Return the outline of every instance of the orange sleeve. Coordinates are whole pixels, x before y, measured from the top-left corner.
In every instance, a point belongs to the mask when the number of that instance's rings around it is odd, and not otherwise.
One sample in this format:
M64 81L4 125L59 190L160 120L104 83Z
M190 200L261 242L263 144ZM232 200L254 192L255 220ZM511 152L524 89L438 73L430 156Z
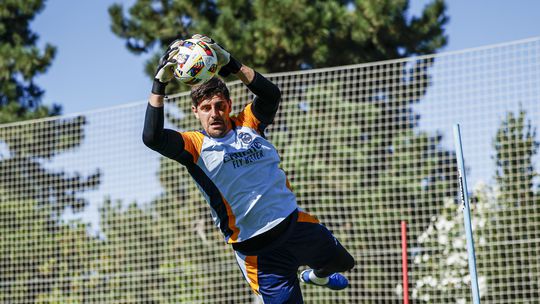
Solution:
M204 135L202 133L195 131L187 131L189 132L184 132L180 133L183 139L184 143L184 150L191 154L193 158L193 163L197 163L201 152Z
M241 112L237 115L233 117L231 117L237 126L241 126L248 127L257 131L261 122L255 117L252 111L252 103L248 103L245 107L242 112Z

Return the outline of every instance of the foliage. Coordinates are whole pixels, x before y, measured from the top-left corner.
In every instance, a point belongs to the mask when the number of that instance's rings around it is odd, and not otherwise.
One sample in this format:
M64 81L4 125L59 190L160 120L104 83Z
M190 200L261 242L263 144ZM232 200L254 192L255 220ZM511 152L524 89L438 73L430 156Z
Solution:
M0 137L9 153L4 157L0 159L0 188L5 189L5 195L11 199L36 201L40 204L50 204L53 218L58 218L67 207L76 212L82 210L88 202L78 195L82 192L97 187L100 181L100 170L86 177L76 172L71 174L46 168L44 162L49 161L59 154L67 152L79 146L84 137L83 129L86 119L82 116L72 118L50 120L32 124L6 126L0 129Z
M496 134L493 145L495 149L494 161L497 169L495 173L495 178L501 189L502 196L501 199L507 203L511 203L517 206L525 208L535 203L533 198L534 194L534 179L537 175L534 169L532 157L538 152L539 143L535 139L536 135L536 131L532 126L530 121L526 122L526 112L521 109L517 115L511 112L508 112Z
M99 271L100 276L107 278L107 287L102 296L113 302L127 300L135 302L176 303L202 303L209 298L215 300L214 296L228 292L224 290L213 290L220 282L211 282L211 278L222 277L229 287L232 282L226 279L226 274L218 275L227 263L223 257L223 244L210 246L201 233L191 233L193 223L190 219L190 213L180 212L184 206L169 205L165 215L163 205L158 203L146 206L138 206L135 202L123 207L121 202L114 203L107 201L100 210L104 239ZM216 260L209 260L207 256L213 256ZM200 251L208 251L201 257ZM132 288L122 288L128 285ZM199 255L193 254L199 251ZM156 207L163 209L159 211Z
M87 234L87 226L77 221L51 224L51 206L40 206L36 201L28 200L15 200L9 199L5 192L0 189L0 301L7 303L38 303L54 294L70 295L75 298L85 292L86 286L89 282L91 265L97 258L95 249L98 243L96 239Z
M299 78L296 87L289 82L273 79L281 86L283 99L280 111L269 131L269 138L279 149L286 170L302 207L322 216L323 220L357 257L367 251L377 255L379 232L392 228L393 222L412 216L413 209L422 214L418 226L427 225L432 215L437 213L445 198L457 194L453 156L439 146L442 136L425 134L415 130L420 117L412 109L423 96L429 84L428 70L433 64L432 58L413 61L401 61L380 69L376 66L362 67L313 82ZM420 17L407 17L408 1L196 1L153 1L141 0L132 5L127 17L121 4L110 7L113 32L126 40L127 48L137 54L152 52L156 47L161 50L173 40L199 32L208 34L220 42L237 58L263 72L294 70L367 62L433 53L446 43L443 27L447 21L444 1L434 1L425 8ZM363 276L355 279L349 295L355 300L361 291L365 298L396 297L390 291L396 278L386 268L398 262L393 256L383 255L376 260L360 260L354 275ZM159 171L165 192L155 203L162 211L173 205L180 210L193 207L179 207L176 202L200 204L185 172L178 164L164 160ZM177 119L168 114L169 121L181 130L198 128L197 123L190 115ZM245 101L249 93L235 86L231 95L237 100ZM343 218L325 219L324 214L336 208L342 211ZM153 76L157 55L147 63L147 73ZM183 97L176 101L183 107L188 104ZM169 93L178 89L174 86L169 86ZM194 220L183 217L183 224ZM236 102L236 112L242 106ZM380 209L391 204L394 208ZM402 167L409 162L411 167Z
M209 0L139 0L128 9L128 15L121 4L114 4L109 9L112 22L111 29L118 36L125 39L127 49L136 54L149 53L158 50L147 63L145 71L153 77L161 51L175 39L188 37L196 33L204 33L214 38L238 59L262 72L279 72L385 60L433 53L447 43L443 28L448 20L444 0L435 0L427 6L419 17L407 17L408 1L379 0L332 0L302 1L232 0L217 1ZM178 90L177 84L169 86L169 93Z
M81 116L23 124L16 122L61 114L59 105L47 106L41 105L41 98L44 91L34 83L35 77L46 72L54 57L56 49L47 43L42 51L37 45L38 36L29 27L31 20L44 8L44 0L17 1L7 0L0 3L0 124L13 123L0 129L0 301L8 303L39 303L59 301L73 302L74 297L84 294L91 275L91 264L95 259L96 239L87 233L87 226L77 221L65 222L62 218L63 212L68 208L75 212L82 210L88 202L80 194L99 185L100 179L99 170L89 176L52 169L47 166L57 155L77 148L84 138L85 117Z
M368 100L370 95L350 93L347 97L342 92L343 86L339 75L329 74L327 79L320 79L320 83L306 85L306 92L291 92L286 86L279 115L274 124L269 130L269 138L280 150L283 160L282 164L289 177L300 206L320 216L323 221L356 257L368 255L374 259L358 259L349 293L352 299L395 298L392 284L400 279L394 270L400 262L399 255L384 254L390 248L399 248L399 221L415 219L409 235L414 239L429 224L431 217L439 213L445 199L453 199L457 193L455 174L455 159L452 153L441 148L442 135L433 135L415 130L414 115L403 115L411 119L403 119L397 114L386 113L408 113L388 104L401 104L412 112L410 106L414 101L392 96L373 101ZM361 68L349 72L340 73L365 75ZM397 235L393 240L383 239L381 235ZM384 84L379 84L380 91L384 93ZM416 87L421 86L422 82L415 82ZM409 85L407 81L402 87ZM301 102L297 102L299 94Z
M540 231L540 192L535 188L537 175L535 171L533 158L537 154L539 143L536 138L536 130L527 118L526 110L520 109L518 113L508 112L502 121L493 141L495 152L493 158L496 168L494 176L501 193L497 196L498 207L493 209L494 219L489 229L488 248L480 258L491 261L489 265L487 301L502 299L507 302L523 303L540 299L540 259L537 254L540 249L538 241L538 231ZM514 292L517 285L521 291L517 295L507 296Z
M411 248L417 250L412 259L412 298L419 302L464 302L469 295L463 219L455 203L457 188L454 155L441 146L442 135L420 131L414 105L420 102L430 84L429 72L433 59L419 59L319 73L316 77L298 75L294 82L276 75L272 79L282 86L283 102L275 122L268 130L269 139L277 146L300 205L319 216L359 261L351 275L352 287L338 296L350 302L399 301L400 295L392 292L400 278L396 270L400 262L393 248L399 248L399 221L415 219L410 228ZM100 210L101 234L93 237L85 224L60 219L65 209L82 210L87 203L79 194L100 184L100 171L87 176L48 169L46 164L57 155L74 150L83 142L86 119L82 116L0 128L0 146L6 150L0 161L0 302L67 303L143 302L206 303L223 299L251 300L251 294L238 269L229 247L223 243L198 190L183 167L168 159L161 159L159 177L164 192L148 205L113 203L108 199ZM446 21L444 1L434 1L417 17L407 17L408 1L342 0L327 1L199 0L138 0L125 17L121 4L110 7L113 32L125 39L128 49L139 54L164 48L173 39L201 32L212 35L241 60L265 72L305 69L434 53L447 42L442 29ZM500 300L501 295L514 294L507 302L525 302L538 299L539 266L537 236L540 229L539 199L533 160L538 148L536 133L523 111L506 115L494 139L497 186L476 185L474 192L473 217L482 297L488 301ZM46 71L54 55L54 47L47 45L43 53L34 45L38 37L28 29L28 22L43 8L43 1L4 1L0 6L0 65L3 69L0 102L0 123L58 114L59 108L38 105L43 91L35 86L32 77ZM197 121L190 115L178 119L168 113L168 121L181 130L197 128ZM249 99L247 90L237 83L232 86L236 111ZM327 296L324 290L306 287L305 299ZM183 95L167 108L186 107L190 101ZM155 57L146 66L152 75ZM509 292L517 285L520 293Z
M64 172L47 169L44 163L59 154L77 148L84 138L84 126L87 120L82 116L46 121L30 125L4 127L0 129L0 145L9 152L0 158L0 188L5 189L5 194L10 198L25 201L29 200L52 205L52 216L57 218L67 207L80 212L87 202L77 195L81 192L96 187L99 183L100 175L99 171L85 177L78 173L70 174ZM60 107L55 105L50 108L40 104L43 91L35 85L33 79L47 70L51 63L56 49L47 43L42 53L37 45L38 35L31 31L29 24L44 7L44 0L19 1L7 0L0 5L0 124L60 114Z
M45 117L60 114L61 108L57 104L50 107L40 105L44 91L34 83L34 78L47 70L55 56L56 48L47 43L42 51L37 45L38 35L30 30L29 25L37 13L44 8L44 0L31 0L27 1L5 0L0 5L0 124L22 120Z
M471 208L473 232L475 241L480 292L482 299L488 302L496 301L522 303L533 301L539 298L539 276L540 260L535 253L539 250L536 236L540 228L540 201L538 191L534 189L535 173L533 159L537 152L538 143L535 138L536 131L526 119L526 112L521 109L517 115L511 112L507 113L494 137L495 188L480 183L475 186ZM418 238L418 242L423 251L414 257L414 266L420 270L414 274L412 294L413 298L429 303L443 301L438 299L455 299L456 303L465 303L470 297L470 281L463 223L463 214L454 203L448 201L442 213L432 219L432 224ZM520 292L515 294L515 286L519 286Z
M412 299L427 303L439 302L466 303L471 296L470 286L471 282L468 265L468 257L466 239L464 228L464 217L461 205L456 204L454 200L446 200L444 208L440 214L433 217L429 226L418 238L418 244L422 248L420 252L414 254L413 266L420 271L412 273L412 282L411 295ZM472 216L471 223L474 234L475 247L479 248L487 246L487 237L486 232L492 220L491 210L497 208L497 203L494 190L487 185L480 183L474 189L475 204L471 205L471 212ZM480 294L485 295L487 290L486 285L486 275L479 272L478 279Z

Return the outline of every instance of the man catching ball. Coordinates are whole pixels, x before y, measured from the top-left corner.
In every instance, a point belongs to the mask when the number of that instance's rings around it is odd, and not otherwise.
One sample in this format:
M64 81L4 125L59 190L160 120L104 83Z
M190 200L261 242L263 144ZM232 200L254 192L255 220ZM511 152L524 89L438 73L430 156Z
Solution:
M294 193L290 189L285 173L279 168L280 158L276 149L264 136L264 129L272 123L279 106L281 92L277 86L249 67L240 63L210 38L197 34L193 38L205 41L218 56L219 74L224 77L232 74L242 81L255 96L253 102L246 105L240 113L231 116L232 101L227 87L219 78L215 77L191 89L192 111L201 124L203 130L197 131L179 132L164 128L164 97L166 84L172 80L175 60L174 55L179 41L172 43L162 58L158 67L146 112L143 134L143 140L146 146L182 164L192 176L209 205L214 222L223 234L226 242L232 246L238 263L251 288L264 303L303 303L297 272L300 266L306 265L310 268L300 273L300 279L303 283L318 285L337 290L347 288L348 280L340 273L354 268L354 259L325 226L314 217L298 207Z

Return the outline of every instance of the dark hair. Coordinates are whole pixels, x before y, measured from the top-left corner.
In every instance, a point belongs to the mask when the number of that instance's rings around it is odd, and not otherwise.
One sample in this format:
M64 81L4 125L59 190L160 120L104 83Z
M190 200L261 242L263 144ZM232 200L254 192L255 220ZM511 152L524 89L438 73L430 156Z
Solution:
M228 89L224 82L216 77L214 77L202 84L191 87L191 97L193 106L197 107L200 102L205 99L221 94L225 99L230 100L230 94Z

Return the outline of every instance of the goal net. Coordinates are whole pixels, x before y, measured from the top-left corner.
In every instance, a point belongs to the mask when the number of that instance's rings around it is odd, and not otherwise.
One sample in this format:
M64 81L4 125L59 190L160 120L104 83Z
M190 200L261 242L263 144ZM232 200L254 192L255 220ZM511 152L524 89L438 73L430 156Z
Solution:
M538 176L538 127L540 123L540 37L498 45L421 57L323 69L266 75L281 88L283 98L274 123L267 130L267 137L276 146L300 206L320 218L357 260L356 268L346 274L352 285L341 292L303 285L305 303L396 303L403 298L400 221L408 222L409 291L414 303L468 303L471 298L463 217L459 202L459 189L452 131L453 123L461 124L470 195L481 299L489 303L530 302L540 299L540 196ZM143 146L141 137L146 101L84 113L0 126L0 303L257 303L242 276L231 250L212 223L209 208L184 168ZM190 111L189 93L181 93L170 97L166 104L166 127L182 131L200 128ZM240 82L230 82L234 113L253 98L250 92Z

